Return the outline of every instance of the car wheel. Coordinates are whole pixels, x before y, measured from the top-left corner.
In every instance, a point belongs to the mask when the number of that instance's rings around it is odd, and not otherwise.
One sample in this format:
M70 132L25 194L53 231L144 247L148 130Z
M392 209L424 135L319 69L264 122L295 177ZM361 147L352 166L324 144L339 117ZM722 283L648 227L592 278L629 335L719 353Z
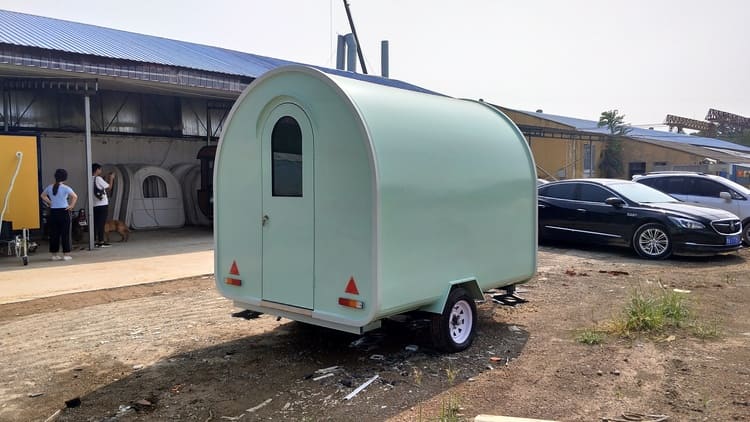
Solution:
M750 246L750 218L742 223L743 228L742 231L742 239L743 243L747 246Z
M464 288L460 287L451 291L442 314L433 318L432 325L432 333L435 346L441 350L450 353L462 351L469 347L473 341L476 329L476 305L474 300Z
M654 223L649 223L643 225L637 229L633 238L633 247L639 256L649 259L663 259L669 257L672 252L672 244L671 239L666 229L663 225Z

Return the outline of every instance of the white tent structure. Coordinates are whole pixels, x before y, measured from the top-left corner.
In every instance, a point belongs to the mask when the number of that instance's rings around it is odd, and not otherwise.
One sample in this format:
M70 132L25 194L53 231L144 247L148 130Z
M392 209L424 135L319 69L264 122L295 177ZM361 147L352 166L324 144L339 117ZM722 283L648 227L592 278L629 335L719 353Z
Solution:
M171 172L160 167L148 165L104 165L104 172L114 171L115 175L115 181L110 199L109 218L120 220L133 229L179 228L185 224L185 214L182 189L178 180Z

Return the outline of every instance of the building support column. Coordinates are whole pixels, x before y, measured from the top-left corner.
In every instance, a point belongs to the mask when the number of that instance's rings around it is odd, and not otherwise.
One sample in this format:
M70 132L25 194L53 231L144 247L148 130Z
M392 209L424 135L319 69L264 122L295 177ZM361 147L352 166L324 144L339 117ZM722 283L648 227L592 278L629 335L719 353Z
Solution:
M89 250L93 250L95 246L94 243L94 239L95 233L93 221L93 198L94 198L91 168L93 163L92 157L91 138L91 126L90 103L90 97L87 92L84 97L85 119L85 143L86 165L85 170L86 174L84 180L86 180L88 202L87 209L87 213L89 240Z

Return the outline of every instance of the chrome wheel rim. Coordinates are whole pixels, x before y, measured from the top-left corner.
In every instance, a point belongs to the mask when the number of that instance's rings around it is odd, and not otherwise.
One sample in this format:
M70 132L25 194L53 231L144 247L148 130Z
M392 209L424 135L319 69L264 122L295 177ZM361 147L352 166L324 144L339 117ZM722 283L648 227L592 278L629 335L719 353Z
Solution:
M657 256L662 254L669 248L669 240L667 234L662 230L655 228L650 228L643 231L640 235L638 240L640 249L646 254L650 256Z
M468 339L472 329L473 323L473 317L470 304L464 300L462 300L455 303L449 316L449 327L451 339L457 344L462 344Z

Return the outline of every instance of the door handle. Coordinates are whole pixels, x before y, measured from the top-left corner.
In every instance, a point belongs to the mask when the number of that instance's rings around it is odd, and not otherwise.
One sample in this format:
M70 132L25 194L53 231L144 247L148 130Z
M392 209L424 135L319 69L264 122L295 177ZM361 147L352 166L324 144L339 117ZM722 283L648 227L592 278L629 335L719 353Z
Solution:
M267 225L270 219L268 215L263 215L262 220L262 225L265 226Z
M547 205L543 204L538 204L538 208L547 208Z
M576 209L576 211L584 213L588 211L587 210L582 208L578 208L580 209Z

